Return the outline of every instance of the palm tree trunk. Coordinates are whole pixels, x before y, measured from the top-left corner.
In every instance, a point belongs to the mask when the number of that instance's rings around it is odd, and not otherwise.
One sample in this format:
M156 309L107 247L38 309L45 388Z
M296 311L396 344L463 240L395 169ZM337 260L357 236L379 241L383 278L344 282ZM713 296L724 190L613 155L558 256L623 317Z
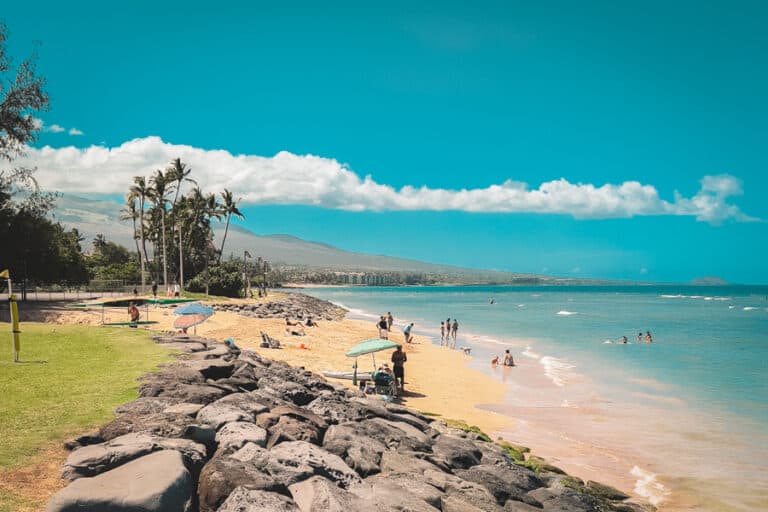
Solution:
M163 203L163 209L161 212L162 245L163 263L163 283L166 288L168 284L167 252L166 251L166 239L165 216L165 209Z
M217 260L217 264L220 264L221 258L222 256L225 243L228 232L228 227L230 222L231 214L228 214L226 223L225 228L225 232L223 236L221 247Z
M183 250L182 231L183 230L179 229L179 256L180 278L180 288L183 292L184 286L184 279L183 256Z
M148 261L146 249L146 243L144 231L144 199L142 195L139 202L140 208L139 212L140 232L140 237L141 245L143 253L142 255L141 270L142 274L141 277L142 293L144 293L146 285L145 266L145 262Z
M140 261L141 273L143 279L144 273L144 263L142 259L140 247L139 242L137 236L137 227L135 214L132 219L133 223L133 230L134 236L133 236L135 243L136 247L137 255Z

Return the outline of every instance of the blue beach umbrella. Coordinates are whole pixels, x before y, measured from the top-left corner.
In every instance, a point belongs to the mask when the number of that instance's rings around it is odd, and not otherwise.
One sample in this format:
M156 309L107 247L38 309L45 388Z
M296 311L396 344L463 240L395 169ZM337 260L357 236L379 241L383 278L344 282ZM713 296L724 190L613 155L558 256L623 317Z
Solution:
M175 315L203 315L207 317L212 316L214 313L213 309L209 307L201 305L200 303L190 303L183 306L177 307L174 312Z

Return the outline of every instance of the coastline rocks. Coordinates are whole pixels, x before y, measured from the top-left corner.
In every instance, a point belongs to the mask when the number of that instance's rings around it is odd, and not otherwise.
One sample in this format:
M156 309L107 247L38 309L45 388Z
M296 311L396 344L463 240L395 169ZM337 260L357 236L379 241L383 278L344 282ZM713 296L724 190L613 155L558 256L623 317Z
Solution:
M353 390L330 384L317 375L279 362L267 360L252 352L238 352L210 340L188 337L162 337L157 340L168 346L189 344L176 361L143 378L139 398L116 409L116 418L96 432L66 442L71 452L62 467L62 476L72 482L49 502L49 510L57 512L84 510L243 512L251 510L369 512L373 509L382 512L453 512L608 511L643 511L646 507L625 501L628 495L610 487L557 473L557 468L526 452L525 448L491 442L475 428L457 429L396 404L387 404Z
M234 304L224 303L214 304L213 308L217 311L227 311L255 318L282 318L287 317L305 321L310 318L316 321L321 320L333 321L342 319L347 311L327 301L322 300L299 293L292 293L283 298L265 303L249 304L238 303Z
M193 480L183 463L181 453L171 450L163 450L134 460L112 470L91 478L79 478L53 496L45 512L74 512L83 510L125 512L143 511L152 512L188 512L192 510Z
M128 434L100 444L90 445L74 451L69 455L62 468L61 475L63 479L72 481L84 477L92 477L153 452L164 450L174 450L181 453L186 468L194 475L198 474L206 459L206 450L204 446L185 439L169 439L149 434Z

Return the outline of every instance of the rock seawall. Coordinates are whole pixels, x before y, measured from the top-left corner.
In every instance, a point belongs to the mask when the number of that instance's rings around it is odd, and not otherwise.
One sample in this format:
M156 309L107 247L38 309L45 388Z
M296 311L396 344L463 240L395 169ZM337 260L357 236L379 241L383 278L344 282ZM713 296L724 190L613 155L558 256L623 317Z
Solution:
M227 311L255 318L280 318L289 317L293 319L305 320L310 317L315 320L341 320L347 311L327 301L298 293L290 293L286 297L269 302L252 304L242 303L222 303L214 304L213 308L218 311Z
M569 476L538 459L524 456L519 446L491 442L481 433L453 428L412 410L328 382L310 372L201 338L158 337L154 340L182 352L177 361L143 377L137 399L118 408L116 418L99 430L66 443L71 452L62 469L62 477L71 482L51 499L46 511L197 511L206 512L263 511L338 512L403 511L423 512L604 511L640 511L652 508L627 502L627 496L615 489Z

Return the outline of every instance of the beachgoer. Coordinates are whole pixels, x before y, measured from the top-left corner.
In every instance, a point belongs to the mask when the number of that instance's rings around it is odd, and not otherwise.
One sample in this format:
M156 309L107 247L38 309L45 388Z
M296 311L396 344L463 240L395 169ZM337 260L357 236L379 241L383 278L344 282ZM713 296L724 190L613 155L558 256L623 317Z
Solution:
M133 294L135 298L138 294L138 290L136 286L134 286L133 290Z
M643 337L642 332L639 332L637 336L637 342L639 343L643 341Z
M489 301L489 304L493 305L494 303L495 305L495 301L492 297Z
M140 316L140 312L134 302L130 302L128 309L129 318L131 323L135 324L139 322ZM136 327L136 325L132 325L131 327Z
M294 336L305 336L306 334L302 326L298 325L297 327L286 327L286 334Z
M158 286L157 282L153 281L152 283L152 287L151 287L154 299L155 298L157 298L157 294Z
M175 283L174 286L174 297L180 297L180 287L178 283Z
M388 311L386 319L387 321L387 331L391 331L391 328L393 324L394 320L393 316L390 311L389 313Z
M503 366L515 366L514 360L512 354L511 354L509 349L508 348L505 352L503 363Z
M443 346L445 341L445 326L444 322L441 321L440 326L440 330L441 336L440 340L441 342L441 346Z
M650 331L647 331L646 334L645 339L646 343L652 343L652 337Z
M623 344L627 344L628 342L628 340L626 336L622 336L620 339L620 342Z
M396 350L393 353L391 357L391 362L393 363L393 367L394 375L397 382L399 379L399 386L401 391L405 390L404 389L404 364L407 360L407 355L402 349L402 345L398 345Z
M380 315L380 319L377 323L377 327L379 331L379 337L382 339L386 339L388 338L387 333L388 333L387 326L387 321L384 315Z
M295 321L291 321L287 315L285 318L285 322L287 326L296 326L300 325L299 322Z
M414 323L410 323L410 324L406 326L403 330L405 341L407 343L411 343L412 339L411 331L414 325Z
M314 327L319 325L311 319L313 318L311 317L312 316L308 317L305 323L306 326L309 327Z
M458 323L456 319L454 319L451 328L452 337L453 339L452 348L456 348L455 347L456 340L458 328L459 327Z
M497 354L491 361L491 365L494 366L496 366L498 364L499 360L499 356Z
M379 368L377 371L380 373L386 374L393 377L394 375L393 370L389 367L388 363L383 363Z

